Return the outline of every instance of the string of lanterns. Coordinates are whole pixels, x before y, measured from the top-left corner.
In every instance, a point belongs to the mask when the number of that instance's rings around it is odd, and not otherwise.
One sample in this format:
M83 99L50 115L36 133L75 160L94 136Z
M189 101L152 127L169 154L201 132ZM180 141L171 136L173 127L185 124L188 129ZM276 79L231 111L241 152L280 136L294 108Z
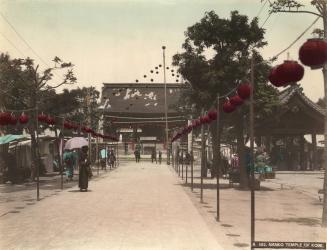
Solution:
M299 59L303 65L308 66L312 69L321 69L327 61L327 42L323 39L315 38L313 39L309 39L299 48ZM283 86L284 87L297 82L303 78L304 74L304 67L296 61L286 60L281 64L273 67L268 77L268 79L274 86L279 87ZM250 97L251 91L250 85L246 83L239 86L237 90L237 95L228 98L223 105L223 111L226 113L232 113L239 106L243 104L244 100ZM218 115L217 111L209 111L207 115L203 116L196 120L192 121L192 123L174 135L171 141L172 142L189 133L194 129L204 124L207 124L217 119Z
M172 69L168 66L166 66L166 70L170 70L171 74L172 77L176 77L176 83L180 82L179 81L179 79L180 75L176 72L174 71L176 70ZM164 67L160 64L157 67L156 65L153 71L153 69L151 70L150 71L151 74L159 74L159 69ZM145 75L142 76L145 78L146 78L149 76L145 74ZM152 82L154 82L154 79L152 78L149 80ZM134 81L137 83L140 81L137 79Z
M251 93L251 87L249 83L243 83L238 86L237 91L237 95L235 95L227 99L223 105L223 111L226 113L231 113L236 110L237 107L243 104L245 100L249 98ZM185 135L189 134L192 130L197 128L205 124L209 124L214 121L217 120L218 116L218 112L215 110L211 110L207 112L207 114L200 117L199 118L192 121L191 124L185 127L175 134L171 140L171 142L173 142Z
M0 126L14 126L18 124L18 122L23 125L24 125L28 123L30 119L28 115L24 113L23 113L17 118L13 113L9 112L0 112ZM80 126L75 123L71 122L67 120L64 120L63 124L63 128L71 130L72 129L76 131L81 127L81 131L87 134L91 134L94 137L98 137L115 141L119 141L119 140L116 136L110 135L104 135L100 133L97 133L92 129L88 127L84 126ZM55 118L55 117L42 113L38 115L37 120L41 123L47 124L53 126L58 124L58 123Z
M322 39L315 38L313 39L309 39L300 47L299 52L299 59L303 65L308 66L312 69L318 69L322 68L327 61L327 42ZM279 87L285 87L289 85L299 81L303 78L304 74L304 67L295 61L286 60L281 64L274 67L271 71L268 78L272 85Z

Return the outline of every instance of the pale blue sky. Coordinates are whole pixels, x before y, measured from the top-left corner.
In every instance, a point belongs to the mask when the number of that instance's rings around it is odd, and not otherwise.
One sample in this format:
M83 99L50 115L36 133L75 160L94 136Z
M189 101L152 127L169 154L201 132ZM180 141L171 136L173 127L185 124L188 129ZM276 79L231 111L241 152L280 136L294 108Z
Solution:
M181 50L181 45L184 40L184 30L201 19L206 11L214 10L220 17L228 17L231 10L236 10L253 18L257 14L262 5L259 0L92 0L0 0L0 10L38 54L50 65L54 56L58 56L75 64L75 71L78 78L78 86L96 86L99 90L104 82L134 82L136 78L142 81L144 74L150 75L150 70L162 62L162 54L161 45L167 45L167 60L170 65L172 55ZM267 30L266 39L269 44L263 51L264 58L269 58L286 47L316 18L306 14L278 14L271 16L265 26ZM20 39L5 21L0 16L0 37L1 51L7 51L13 57L23 57L6 39L10 40L24 55L34 58L42 67L46 67ZM306 72L302 84L307 95L315 101L323 95L323 85L322 74L320 70L312 71L306 67ZM309 31L289 52L292 59L298 59L297 52L302 43L311 36ZM268 14L268 6L266 5L260 16L260 25L265 20ZM154 82L160 82L162 77L156 76ZM319 21L314 27L320 27L323 22ZM278 62L287 58L285 53ZM310 0L303 1L309 6ZM168 80L175 80L169 76Z

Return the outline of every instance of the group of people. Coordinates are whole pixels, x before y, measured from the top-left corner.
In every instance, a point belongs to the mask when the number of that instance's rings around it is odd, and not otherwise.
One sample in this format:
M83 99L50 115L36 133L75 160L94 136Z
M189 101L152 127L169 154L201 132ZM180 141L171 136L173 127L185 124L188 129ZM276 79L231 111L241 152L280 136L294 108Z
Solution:
M160 165L162 161L162 153L159 149L158 154L158 159L157 157L157 153L155 149L153 149L151 155L151 159L152 163L154 162L158 163L158 160ZM140 150L141 149L135 149L134 154L136 163L140 162L141 155Z
M155 161L157 165L158 162L159 160L159 164L161 164L162 160L162 153L159 149L158 154L158 160L157 162L157 153L155 149L154 148L151 155L151 159L152 163Z
M110 150L108 154L106 149L102 149L100 152L100 157L101 169L106 171L107 164L109 165L110 169L114 168L116 163L116 158L114 150Z

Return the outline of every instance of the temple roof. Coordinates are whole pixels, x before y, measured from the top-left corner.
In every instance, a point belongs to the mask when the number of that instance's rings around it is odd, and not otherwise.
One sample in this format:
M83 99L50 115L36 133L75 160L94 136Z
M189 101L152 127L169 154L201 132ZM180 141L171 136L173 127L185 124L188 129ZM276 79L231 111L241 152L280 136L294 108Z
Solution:
M164 84L162 83L103 83L101 102L100 109L104 109L105 113L134 114L164 114L165 111ZM185 85L168 83L166 84L167 91L167 99L168 113L177 113L176 106L180 96L181 89L183 89Z
M290 135L313 134L311 133L322 134L324 130L324 122L325 110L311 100L303 93L303 89L298 85L294 84L280 92L279 95L280 104L278 107L270 117L257 124L256 129L256 133L265 135L269 134Z
M309 99L303 92L303 90L299 85L295 84L287 88L280 92L279 97L280 102L282 105L287 104L290 100L290 99L296 95L301 99L308 105L316 111L323 115L325 114L325 110L321 107Z

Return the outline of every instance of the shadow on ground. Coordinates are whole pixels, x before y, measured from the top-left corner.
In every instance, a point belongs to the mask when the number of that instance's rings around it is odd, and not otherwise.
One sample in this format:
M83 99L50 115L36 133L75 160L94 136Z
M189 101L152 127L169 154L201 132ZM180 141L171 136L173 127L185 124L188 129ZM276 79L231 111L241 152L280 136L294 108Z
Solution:
M314 217L308 218L304 217L296 218L291 217L293 218L288 217L290 218L286 218L280 219L273 218L255 219L258 221L265 221L281 223L287 222L290 223L296 223L300 225L311 226L319 226L321 221L320 220L319 218L312 218Z
M217 185L213 183L203 183L203 189L214 189L214 191L217 187ZM219 185L220 189L224 189L233 188L228 184L221 184ZM179 185L185 187L191 187L191 184L189 183L185 184L187 183L178 183L174 185ZM200 189L201 185L202 184L196 183L194 183L193 186L193 188L198 189Z

